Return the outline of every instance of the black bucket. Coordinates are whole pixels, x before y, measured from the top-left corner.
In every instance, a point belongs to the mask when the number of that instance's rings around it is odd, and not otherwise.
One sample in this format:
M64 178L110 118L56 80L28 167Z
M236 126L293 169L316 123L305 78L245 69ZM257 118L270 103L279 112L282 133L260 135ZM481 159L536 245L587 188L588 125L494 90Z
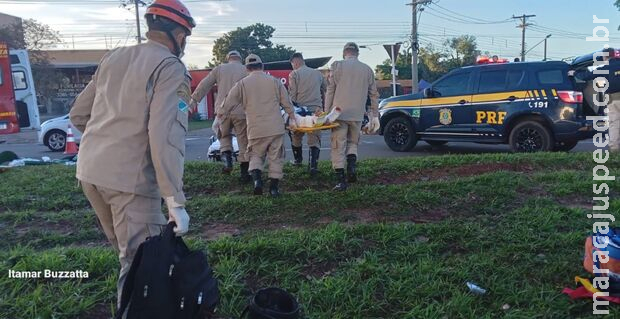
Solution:
M242 319L247 314L247 319L298 319L300 316L300 309L299 304L294 296L282 289L273 287L259 290L251 299L249 304L242 315Z

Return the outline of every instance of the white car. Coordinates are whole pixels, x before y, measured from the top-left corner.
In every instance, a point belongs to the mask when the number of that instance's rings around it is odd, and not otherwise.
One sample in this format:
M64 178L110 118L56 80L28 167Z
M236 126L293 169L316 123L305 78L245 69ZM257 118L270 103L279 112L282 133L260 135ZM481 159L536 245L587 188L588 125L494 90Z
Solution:
M76 142L79 143L81 138L81 134L71 123L69 119L69 114L48 120L41 124L41 129L39 133L39 143L43 144L53 151L57 152L65 150L67 131L70 126Z

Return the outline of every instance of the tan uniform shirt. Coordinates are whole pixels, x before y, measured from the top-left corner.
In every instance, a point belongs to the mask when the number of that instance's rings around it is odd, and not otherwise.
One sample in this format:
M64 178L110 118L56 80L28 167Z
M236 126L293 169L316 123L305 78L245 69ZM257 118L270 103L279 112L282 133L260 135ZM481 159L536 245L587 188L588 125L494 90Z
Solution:
M342 113L338 120L347 121L363 121L367 100L369 96L371 101L370 110L373 115L378 116L378 101L379 95L377 89L373 71L370 67L360 61L355 57L348 57L344 60L334 62L330 69L330 81L327 89L325 106L326 110L331 110L333 106L342 108Z
M77 178L82 181L115 190L156 198L173 196L177 204L185 203L182 180L184 167L185 137L187 129L190 92L190 78L184 65L167 47L156 42L150 41L144 44L117 49L104 57L91 81L77 98L70 112L70 120L83 134L80 147L77 168Z
M215 111L217 115L222 104L232 87L240 80L247 76L247 70L240 62L232 61L218 66L211 71L206 78L201 81L192 95L192 98L196 101L201 101L216 83L219 90L218 91L215 103ZM238 118L244 118L245 114L242 109L237 107L231 111L231 116Z
M304 65L296 70L292 71L289 75L289 93L291 100L299 106L318 107L323 107L323 95L326 89L326 82L321 72Z
M293 117L294 111L287 92L281 81L261 71L254 71L236 84L229 93L225 100L221 109L222 116L227 117L229 113L236 105L240 105L246 114L247 123L248 139L253 139L284 134L284 121L281 115L281 106L284 107L286 113Z

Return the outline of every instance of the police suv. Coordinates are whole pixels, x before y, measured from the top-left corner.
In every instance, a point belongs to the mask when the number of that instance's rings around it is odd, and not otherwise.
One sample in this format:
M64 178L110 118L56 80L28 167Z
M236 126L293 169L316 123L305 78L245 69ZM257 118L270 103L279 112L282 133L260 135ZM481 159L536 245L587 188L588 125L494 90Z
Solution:
M442 145L448 142L472 142L494 144L509 144L515 152L568 151L575 147L579 140L589 138L594 135L591 121L586 121L586 115L596 115L596 111L584 103L582 89L567 73L572 66L564 61L499 63L470 66L456 69L434 82L431 87L420 93L390 98L382 101L379 107L381 118L381 131L388 146L396 152L408 151L414 148L419 139L433 145Z

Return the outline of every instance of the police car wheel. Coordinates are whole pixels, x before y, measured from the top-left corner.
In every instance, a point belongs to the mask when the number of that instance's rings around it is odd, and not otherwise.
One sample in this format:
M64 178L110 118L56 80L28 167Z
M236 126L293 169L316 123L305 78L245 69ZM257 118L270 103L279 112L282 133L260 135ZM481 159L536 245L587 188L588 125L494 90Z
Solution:
M430 140L426 140L425 142L432 146L440 146L444 145L448 143L448 141L444 141Z
M545 126L538 122L534 121L524 121L515 126L510 133L509 142L513 151L518 152L528 152L526 153L545 151L552 151L555 143L554 142L550 131Z
M384 132L384 140L390 149L397 152L404 152L409 151L414 148L417 143L417 138L413 124L407 119L403 117L397 117L389 121L385 127Z

